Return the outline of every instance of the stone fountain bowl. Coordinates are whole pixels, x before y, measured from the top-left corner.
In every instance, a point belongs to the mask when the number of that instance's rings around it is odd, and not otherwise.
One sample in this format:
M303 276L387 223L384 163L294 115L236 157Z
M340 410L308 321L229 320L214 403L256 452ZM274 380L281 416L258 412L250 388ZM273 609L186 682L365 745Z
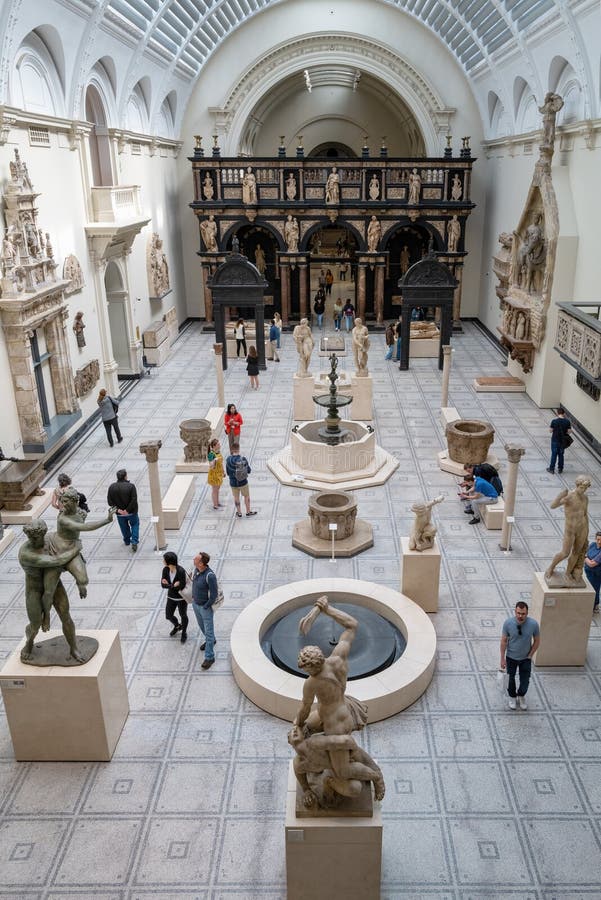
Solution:
M360 473L371 474L375 469L375 433L370 431L361 423L348 420L340 420L340 429L346 431L350 438L335 446L327 445L319 439L319 429L323 427L323 421L315 420L303 424L291 436L290 448L293 463L300 472L314 472L335 475L347 475L353 477L351 473Z
M312 532L314 536L326 541L331 540L330 524L336 524L337 528L334 534L334 541L343 540L351 536L354 531L357 512L357 503L352 494L339 491L328 490L312 495L309 500L308 509Z
M494 439L494 429L490 423L478 420L460 420L448 424L446 428L446 434L449 458L456 462L466 464L479 464L486 461L490 447Z

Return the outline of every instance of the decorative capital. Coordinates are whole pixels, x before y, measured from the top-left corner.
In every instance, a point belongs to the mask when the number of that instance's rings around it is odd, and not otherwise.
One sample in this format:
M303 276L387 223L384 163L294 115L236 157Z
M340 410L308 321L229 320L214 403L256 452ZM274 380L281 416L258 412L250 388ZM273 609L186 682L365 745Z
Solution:
M159 451L162 446L162 440L151 440L144 443L140 444L139 449L140 452L145 455L147 463L158 462L159 455Z
M444 356L449 356L452 352L452 347L449 345L443 345L442 347L442 351Z
M508 457L508 461L512 463L519 463L521 458L526 452L525 448L521 447L517 445L509 444L505 444L504 447Z
M222 343L215 343L213 346L214 351L215 355L220 357L222 353L223 345Z

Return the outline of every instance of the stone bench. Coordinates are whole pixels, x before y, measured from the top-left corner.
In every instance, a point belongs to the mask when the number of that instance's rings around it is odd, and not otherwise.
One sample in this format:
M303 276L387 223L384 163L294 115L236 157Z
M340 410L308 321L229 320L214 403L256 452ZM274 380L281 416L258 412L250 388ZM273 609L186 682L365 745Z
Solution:
M488 530L502 530L505 506L503 497L499 497L496 503L487 505L481 508L482 518L484 522L485 526Z
M164 524L166 530L176 530L180 528L195 493L194 474L176 474L173 479L162 501Z
M205 417L206 420L210 422L211 428L211 438L221 438L224 427L224 423L225 407L211 407Z

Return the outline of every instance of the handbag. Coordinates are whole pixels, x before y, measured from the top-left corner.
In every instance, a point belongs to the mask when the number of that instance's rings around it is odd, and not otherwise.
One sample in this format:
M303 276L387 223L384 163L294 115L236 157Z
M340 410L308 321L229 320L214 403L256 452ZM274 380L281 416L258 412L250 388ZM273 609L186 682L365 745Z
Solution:
M224 603L225 597L222 589L218 586L217 597L211 608L215 610L221 607Z
M186 583L184 587L180 589L180 596L188 603L193 603L192 586L192 575L190 572L186 572Z
M119 408L119 404L112 398L111 397L111 402L115 415L117 415Z
M563 437L562 445L563 449L565 449L569 447L573 444L573 438L567 432Z

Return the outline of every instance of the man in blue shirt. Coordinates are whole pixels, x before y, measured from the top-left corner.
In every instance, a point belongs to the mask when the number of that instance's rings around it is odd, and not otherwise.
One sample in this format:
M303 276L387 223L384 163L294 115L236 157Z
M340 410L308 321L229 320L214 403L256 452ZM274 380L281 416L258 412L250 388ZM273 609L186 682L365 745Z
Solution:
M193 601L192 605L200 630L204 634L205 640L200 649L205 651L205 658L200 668L207 670L215 663L214 646L216 642L214 634L213 613L212 607L217 598L218 592L218 586L215 574L209 567L210 555L201 551L193 560L195 568L192 579L192 593Z
M539 624L532 618L528 617L528 605L520 600L515 607L515 616L507 619L503 625L500 646L500 668L508 672L508 684L509 708L515 710L518 703L522 710L527 710L527 703L525 697L528 689L532 664L532 658L540 643ZM516 682L515 675L519 670L519 689L516 690Z
M584 563L584 571L588 580L595 590L595 595L593 613L598 614L599 609L601 582L601 531L597 531L595 541L590 544Z
M571 428L571 422L566 416L563 408L559 407L557 411L558 416L552 420L550 424L551 438L551 460L547 472L554 474L556 461L557 462L559 475L563 472L564 464L564 460L565 438L568 434Z
M474 514L473 518L469 520L469 524L475 524L480 522L480 507L482 506L496 503L498 499L498 493L490 482L480 476L475 476L473 487L468 491L459 495L460 499L470 501Z
M272 318L269 333L269 339L272 351L273 359L275 363L280 361L279 355L277 351L279 334L279 330L276 324L274 319Z

